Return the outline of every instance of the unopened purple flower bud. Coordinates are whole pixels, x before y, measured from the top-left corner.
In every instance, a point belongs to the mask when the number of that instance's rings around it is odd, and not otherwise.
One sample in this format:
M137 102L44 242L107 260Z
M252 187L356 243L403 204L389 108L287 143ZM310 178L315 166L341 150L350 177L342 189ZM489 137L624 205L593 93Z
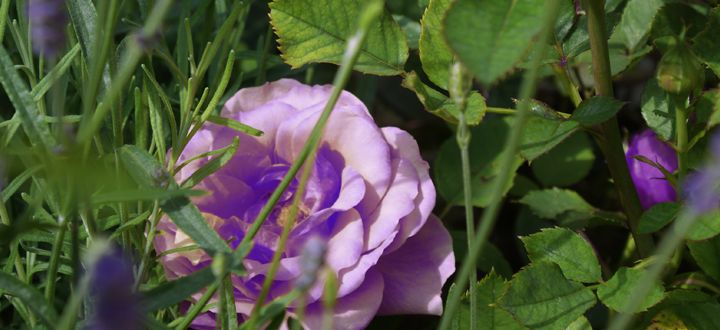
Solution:
M66 41L66 37L65 33L67 21L67 14L64 0L30 0L28 6L28 14L32 36L32 42L34 51L38 54L42 54L49 58L55 58L61 51Z
M647 129L631 138L626 154L626 159L632 179L637 191L642 207L647 209L658 203L674 201L676 198L676 193L673 187L666 179L663 173L658 168L634 158L637 156L643 156L663 167L669 172L675 171L678 165L677 160L677 156L673 148L664 142L658 139L654 132L649 129Z
M304 291L310 288L316 281L318 272L324 263L325 255L327 251L327 242L323 239L317 236L315 236L308 239L303 248L301 254L301 273L295 284L297 288Z
M98 259L93 268L90 283L90 295L93 302L93 314L89 320L86 329L141 329L140 299L133 290L134 280L132 264L119 248L114 248Z

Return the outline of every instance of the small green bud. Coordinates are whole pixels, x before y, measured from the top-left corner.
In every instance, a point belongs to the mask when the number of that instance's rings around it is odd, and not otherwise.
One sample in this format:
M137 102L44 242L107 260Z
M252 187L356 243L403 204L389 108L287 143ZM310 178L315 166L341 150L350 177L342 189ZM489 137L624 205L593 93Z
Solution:
M657 79L660 87L669 93L676 94L687 94L702 86L704 79L704 69L701 63L692 52L687 45L681 43L664 54L660 61L657 73Z

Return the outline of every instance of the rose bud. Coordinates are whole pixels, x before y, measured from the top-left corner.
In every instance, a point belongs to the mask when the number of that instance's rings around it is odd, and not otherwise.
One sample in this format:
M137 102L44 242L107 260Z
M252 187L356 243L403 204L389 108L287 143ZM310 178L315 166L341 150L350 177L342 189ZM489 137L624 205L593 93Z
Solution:
M660 61L657 72L657 79L660 87L669 93L685 95L702 86L704 79L704 69L701 63L686 44L681 44L672 48L664 54Z

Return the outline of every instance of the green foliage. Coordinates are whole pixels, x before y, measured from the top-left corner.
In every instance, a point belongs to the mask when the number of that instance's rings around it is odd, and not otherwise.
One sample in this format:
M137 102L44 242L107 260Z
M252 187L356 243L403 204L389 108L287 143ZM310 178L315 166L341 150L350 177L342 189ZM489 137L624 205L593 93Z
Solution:
M720 234L720 209L700 216L696 219L694 223L687 233L687 238L690 240L705 240Z
M675 108L670 103L668 93L661 89L656 79L652 79L646 84L642 95L641 108L643 117L650 128L662 139L667 141L675 139Z
M653 308L645 316L644 324L651 323L654 325L661 326L667 324L667 328L704 329L714 329L720 327L720 322L717 316L720 311L720 305L715 298L699 291L678 289L667 293L667 297L659 304Z
M640 281L644 280L643 276L646 271L640 268L632 268L620 267L615 273L607 282L601 284L597 290L597 296L605 305L614 310L620 312L629 312L636 313L644 310L660 302L664 297L664 291L663 286L659 283L654 283L651 290L648 295L643 298L642 302L638 308L632 311L628 309L627 305L632 296L632 290Z
M415 92L418 98L424 106L426 110L435 115L452 124L457 124L460 111L459 107L448 97L430 87L422 82L416 73L412 72L407 74L403 82L403 86ZM484 116L487 110L484 98L478 92L471 92L467 99L466 110L466 123L471 126L478 125Z
M508 74L522 59L540 30L542 23L542 10L544 2L539 0L517 1L489 1L457 0L448 11L445 20L445 34L448 45L475 76L477 80L486 85L491 85Z
M591 169L595 160L595 155L593 151L591 142L586 133L581 132L577 132L562 142L545 154L532 161L531 168L536 178L546 186L567 186L572 185L580 181L587 176Z
M511 281L506 294L499 300L499 305L510 312L527 327L535 329L553 329L564 328L581 316L590 308L595 305L596 299L592 291L581 284L577 282L566 279L557 265L545 262L534 263L517 273Z
M646 38L650 32L654 18L665 3L665 0L629 0L626 5L623 11L621 19L612 37L622 41L626 48L630 50L635 50Z
M613 117L622 107L623 103L612 98L604 96L597 96L593 98L587 99L580 104L574 112L571 119L583 125L589 126L599 124Z
M470 160L472 180L473 205L480 207L487 206L491 197L492 187L500 170L498 164L504 152L504 141L511 121L507 119L489 118L471 130L472 137L470 143ZM463 196L461 176L460 154L457 147L455 139L451 137L441 147L434 166L435 179L439 194L447 201L453 204L462 204ZM514 166L515 170L522 164L522 160L517 156ZM512 187L512 180L504 189L505 193Z
M453 59L453 55L446 42L442 33L443 27L443 20L452 2L451 0L431 0L422 18L422 30L419 42L419 55L422 62L422 66L429 79L436 85L444 89L448 90L449 69Z
M55 310L47 302L39 291L35 288L13 276L4 272L0 272L0 287L2 290L4 295L8 295L19 299L25 303L25 304L35 316L39 318L50 328L57 324L58 316Z
M644 212L639 222L639 232L644 233L652 233L660 230L675 219L679 211L680 207L677 203L668 202L666 203L660 203L656 204Z
M350 1L330 0L314 1L276 0L270 3L272 24L279 38L280 49L286 62L296 68L308 63L340 63L347 42L356 28L353 24L361 11L363 2L356 0ZM401 73L408 54L407 42L401 29L389 13L385 13L377 24L370 29L367 40L363 45L355 69L366 73L380 75L395 75Z
M687 243L690 253L700 268L709 276L716 280L720 280L720 236L716 236L706 240Z
M558 120L548 119L537 116L531 116L528 121L520 148L520 155L526 160L531 161L546 153L576 132L580 127L578 122L570 120Z
M528 253L529 258L534 262L548 261L557 264L561 269L565 277L568 279L580 282L595 282L599 281L601 276L600 265L590 244L580 236L572 231L564 228L553 228L549 229L543 229L539 232L529 236L521 238Z
M614 214L597 209L588 203L579 195L575 192L571 190L552 188L553 189L537 190L531 191L518 201L521 203L528 206L533 213L541 218L555 220L559 225L574 228L582 228L592 223L610 224L617 225L621 220Z
M492 270L488 275L479 282L473 285L471 290L475 290L478 300L477 305L478 325L481 325L483 329L527 329L507 311L497 306L498 300L505 294L508 289L508 283ZM462 298L460 309L453 319L452 329L467 329L470 321L470 307L467 294Z
M167 199L162 202L161 207L168 215L171 220L199 246L211 255L217 252L231 252L230 248L220 236L207 223L197 207L187 197L180 196ZM151 187L167 185L171 189L176 189L177 185L154 158L143 150L131 145L125 145L120 152L122 161L126 169L136 182L142 187Z
M709 15L709 23L703 31L694 38L693 43L693 52L718 76L720 76L720 46L717 42L717 37L720 32L720 8L714 8Z

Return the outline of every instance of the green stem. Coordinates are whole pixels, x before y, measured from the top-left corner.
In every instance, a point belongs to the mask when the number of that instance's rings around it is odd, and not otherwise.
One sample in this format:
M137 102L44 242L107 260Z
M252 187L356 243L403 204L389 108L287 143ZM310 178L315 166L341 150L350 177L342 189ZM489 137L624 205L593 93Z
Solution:
M200 313L211 298L218 289L220 285L221 281L215 281L207 287L205 292L198 301L188 311L179 324L175 329L179 330L183 330L187 328L192 322Z
M56 280L60 254L61 253L67 226L64 217L60 219L58 228L52 249L52 252L47 271L47 275L45 291L45 296L49 303L53 304L54 300Z
M698 215L686 210L680 214L673 224L671 229L667 231L665 236L659 245L657 251L653 257L651 264L643 276L637 283L628 296L630 298L624 310L632 311L637 309L650 291L653 286L661 277L666 266L675 252L683 243L685 235L698 217ZM611 330L618 330L627 329L634 315L633 313L621 313L613 319L608 328Z
M558 82L567 93L571 100L574 106L577 107L582 102L582 98L577 87L575 85L570 78L566 67L561 66L561 65L557 63L552 65L553 71Z
M481 255L483 248L496 220L503 197L503 190L509 180L515 159L522 137L529 113L530 105L529 101L536 88L541 57L537 56L533 58L530 66L524 77L520 92L520 101L518 105L513 126L507 141L507 152L504 153L500 162L500 172L493 187L490 201L481 218L480 227L464 260L455 282L455 288L447 299L446 310L442 317L439 329L444 330L450 329L453 318L460 304L461 298L468 286L468 281L470 273L475 271L477 258ZM548 40L555 22L560 2L559 0L551 0L546 2L544 12L543 29L534 47L535 54L543 54L546 48Z
M687 97L673 95L669 97L673 100L675 108L676 134L676 149L678 161L678 182L682 183L687 172L687 151L688 140L687 117ZM681 194L677 194L679 199Z
M604 155L625 213L627 217L630 230L635 241L640 257L648 257L654 249L654 243L650 235L644 234L639 234L638 229L639 220L643 211L634 185L630 176L624 154L617 118L613 117L600 125L599 129L601 136L596 136L596 141L599 145ZM613 91L605 23L605 15L602 1L583 0L582 4L587 14L592 57L593 77L594 75L596 93L599 95L613 97Z
M19 250L17 255L13 258L18 278L22 279L27 282L27 278L24 266L20 257ZM10 221L10 217L5 204L1 198L0 201L0 220L4 225L9 226L11 225ZM17 250L17 243L15 243L13 247Z
M487 107L486 112L490 113L501 114L510 115L514 115L516 112L516 110L514 109L503 108L493 107Z
M295 174L306 160L309 164L313 164L320 141L322 137L323 130L352 72L353 67L358 59L361 47L365 40L370 26L380 15L383 9L383 1L373 1L367 5L360 18L358 29L352 37L348 39L346 49L338 72L335 77L331 94L301 153L302 161L296 161L286 175L281 184L291 181ZM257 318L267 296L280 262L290 232L297 217L307 181L314 166L305 166L287 218L284 223L283 230L265 279L262 290L257 299L248 323L250 329L254 328ZM277 200L273 201L273 197L278 192L279 186L273 194L270 201L264 206L251 228L243 239L244 242L249 236L254 235L267 217ZM295 173L290 174L293 169ZM244 246L242 241L240 247Z
M467 246L472 246L475 233L472 197L471 176L469 153L469 148L471 137L471 133L466 120L466 116L467 94L469 90L469 85L467 82L465 69L459 61L456 61L451 65L449 87L450 94L455 103L459 108L458 123L456 135L456 140L460 150L462 173L462 179L466 225ZM477 294L475 290L470 290L469 298L470 302L470 330L476 330L478 325L477 304ZM477 272L474 271L470 273L468 280L471 285L477 282Z

